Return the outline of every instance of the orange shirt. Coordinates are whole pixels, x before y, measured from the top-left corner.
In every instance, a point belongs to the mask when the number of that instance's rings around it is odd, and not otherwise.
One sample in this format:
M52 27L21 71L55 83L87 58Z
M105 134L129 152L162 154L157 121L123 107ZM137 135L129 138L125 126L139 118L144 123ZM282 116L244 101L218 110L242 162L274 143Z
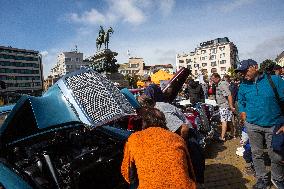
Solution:
M133 161L137 169L139 184L139 189L195 189L196 185L192 166L190 160L189 154L184 140L178 135L159 127L152 127L132 134L125 145L123 163L122 161L121 171L123 176L129 184L129 167Z

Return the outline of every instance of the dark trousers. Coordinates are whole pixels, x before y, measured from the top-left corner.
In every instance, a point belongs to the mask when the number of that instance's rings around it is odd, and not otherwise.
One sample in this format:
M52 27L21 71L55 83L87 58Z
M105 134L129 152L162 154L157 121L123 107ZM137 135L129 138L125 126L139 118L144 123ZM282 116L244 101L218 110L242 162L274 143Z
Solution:
M245 124L249 138L252 152L253 161L256 173L256 177L259 179L267 180L269 179L268 174L269 173L265 166L264 155L263 157L264 151L264 141L266 141L266 144L268 152L271 162L271 175L272 179L274 179L278 181L284 181L284 165L280 162L281 160L281 156L273 151L271 147L272 136L274 127L263 127L246 122L245 123Z

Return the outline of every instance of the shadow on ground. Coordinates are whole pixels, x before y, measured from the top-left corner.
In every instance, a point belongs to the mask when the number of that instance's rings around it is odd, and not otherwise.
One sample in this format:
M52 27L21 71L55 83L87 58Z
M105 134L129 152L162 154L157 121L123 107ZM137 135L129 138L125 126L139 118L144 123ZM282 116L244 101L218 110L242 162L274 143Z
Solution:
M209 144L207 146L205 150L205 153L204 154L206 159L212 159L217 158L218 154L219 153L226 150L228 148L223 144L225 143L220 142L213 140L215 141L213 141Z
M247 180L249 179L244 178L242 172L236 167L232 165L217 163L219 164L214 164L206 165L205 174L205 188L208 189L245 189L247 188L246 184L251 181Z

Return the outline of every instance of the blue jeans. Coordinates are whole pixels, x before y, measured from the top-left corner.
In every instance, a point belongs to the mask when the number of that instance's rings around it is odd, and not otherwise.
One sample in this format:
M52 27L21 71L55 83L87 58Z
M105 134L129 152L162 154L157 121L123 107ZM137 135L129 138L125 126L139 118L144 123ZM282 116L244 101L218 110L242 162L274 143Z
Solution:
M256 177L259 179L267 180L269 179L268 174L269 173L266 169L264 162L264 141L266 141L266 145L268 150L268 154L270 158L271 162L271 178L278 181L284 181L284 165L280 162L281 160L281 156L273 151L271 147L271 143L273 131L274 127L263 127L246 122L245 123L245 124L249 138L251 147L254 166L256 173Z

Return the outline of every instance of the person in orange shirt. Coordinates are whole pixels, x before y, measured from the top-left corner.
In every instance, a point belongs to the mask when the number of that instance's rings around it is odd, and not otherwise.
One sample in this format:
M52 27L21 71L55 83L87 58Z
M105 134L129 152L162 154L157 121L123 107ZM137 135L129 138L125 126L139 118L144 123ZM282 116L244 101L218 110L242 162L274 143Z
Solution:
M142 130L131 134L125 145L123 161L121 167L121 172L126 181L130 184L130 188L149 189L165 189L163 188L172 189L196 189L196 181L186 144L184 140L178 135L168 130L167 128L164 114L155 108L147 107L148 108L143 108L138 112L142 119Z

